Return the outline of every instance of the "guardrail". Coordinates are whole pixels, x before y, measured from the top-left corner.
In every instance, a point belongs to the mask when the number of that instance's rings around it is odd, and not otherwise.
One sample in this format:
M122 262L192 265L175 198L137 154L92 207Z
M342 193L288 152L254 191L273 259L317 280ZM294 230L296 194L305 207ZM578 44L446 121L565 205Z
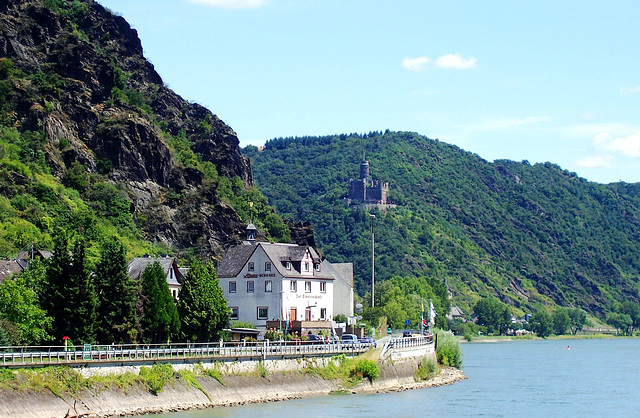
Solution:
M59 365L64 364L73 365L93 363L133 363L151 361L170 361L183 359L223 361L258 358L265 360L287 357L326 356L345 353L356 354L364 352L374 347L374 343L343 343L337 342L325 343L293 341L283 341L271 342L267 340L260 342L217 342L199 344L187 343L156 345L126 345L68 346L48 346L0 347L0 367L40 367L44 365Z
M429 345L434 344L434 334L430 334L426 335L416 335L409 337L398 337L392 338L385 343L380 354L380 358L384 358L387 354L395 349L399 350L424 347Z

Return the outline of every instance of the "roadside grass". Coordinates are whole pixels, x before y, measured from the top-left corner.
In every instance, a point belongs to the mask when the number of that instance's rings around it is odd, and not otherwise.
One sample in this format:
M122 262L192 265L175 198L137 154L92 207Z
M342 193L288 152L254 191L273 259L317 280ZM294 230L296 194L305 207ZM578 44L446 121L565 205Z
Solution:
M334 380L341 381L344 389L355 387L359 383L365 378L372 382L373 381L379 379L380 369L377 363L371 359L367 352L362 355L352 358L350 358L343 354L332 357L326 366L318 366L310 364L305 367L302 372L306 374L319 377L325 380Z
M121 390L127 395L132 388L139 387L147 390L156 396L169 384L174 384L179 381L183 381L189 386L194 387L202 392L210 399L208 394L197 379L201 376L206 376L214 379L224 386L221 372L216 368L204 368L201 363L194 365L192 369L174 370L171 364L162 364L158 363L148 367L141 367L139 373L132 372L97 375L87 378L71 367L65 366L56 366L33 369L0 369L0 390L6 390L44 392L48 391L61 399L65 394L74 397L84 390L96 393L106 390Z

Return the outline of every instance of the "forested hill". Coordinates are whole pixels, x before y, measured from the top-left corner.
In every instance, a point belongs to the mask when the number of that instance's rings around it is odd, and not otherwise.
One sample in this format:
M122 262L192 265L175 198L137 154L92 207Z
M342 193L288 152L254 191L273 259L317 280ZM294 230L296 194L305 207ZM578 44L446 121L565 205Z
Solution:
M278 139L270 140L262 150L250 145L243 153L251 159L253 177L259 188L283 216L311 222L314 226L319 247L331 261L353 261L357 288L360 295L370 291L371 263L370 213L364 209L352 209L347 206L348 179L359 179L359 166L364 154L370 163L371 178L390 182L390 199L399 206L383 213L375 209L376 281L395 276L425 275L446 281L454 297L453 301L468 312L479 296L493 294L516 308L516 312L530 312L541 304L579 307L599 315L611 309L616 301L640 302L640 202L638 185L625 183L605 185L590 182L553 164L534 164L502 160L489 163L473 153L414 133L388 132L378 133Z

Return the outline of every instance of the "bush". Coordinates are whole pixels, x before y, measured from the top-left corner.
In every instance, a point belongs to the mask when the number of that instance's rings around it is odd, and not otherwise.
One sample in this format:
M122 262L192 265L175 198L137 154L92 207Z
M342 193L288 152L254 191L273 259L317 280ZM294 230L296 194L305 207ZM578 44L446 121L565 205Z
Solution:
M152 394L156 395L161 392L168 381L177 375L170 364L155 364L149 368L150 367L141 367L140 370L139 375L147 386Z
M462 367L462 360L463 354L458 341L454 335L440 330L437 330L437 339L436 354L438 363L446 367L454 367L458 369Z
M414 377L416 381L427 380L434 377L438 374L439 370L436 362L432 359L424 358L420 363L418 370L415 372Z
M363 378L367 378L371 381L379 379L380 370L379 366L375 362L371 360L364 359L359 361L355 366L352 373Z

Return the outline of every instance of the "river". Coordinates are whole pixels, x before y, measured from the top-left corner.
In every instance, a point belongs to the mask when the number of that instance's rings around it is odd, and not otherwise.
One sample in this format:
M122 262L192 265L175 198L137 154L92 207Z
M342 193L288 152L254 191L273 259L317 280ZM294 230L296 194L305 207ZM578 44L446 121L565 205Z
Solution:
M274 403L258 404L156 415L149 416L168 418L244 417L276 417L280 418L305 416L322 417L345 416L405 417L410 416L464 417L473 416L506 417L560 416L565 417L600 416L638 416L640 412L640 339L621 339L508 341L495 343L468 343L462 345L464 353L464 371L469 379L450 386L371 395L328 396Z

